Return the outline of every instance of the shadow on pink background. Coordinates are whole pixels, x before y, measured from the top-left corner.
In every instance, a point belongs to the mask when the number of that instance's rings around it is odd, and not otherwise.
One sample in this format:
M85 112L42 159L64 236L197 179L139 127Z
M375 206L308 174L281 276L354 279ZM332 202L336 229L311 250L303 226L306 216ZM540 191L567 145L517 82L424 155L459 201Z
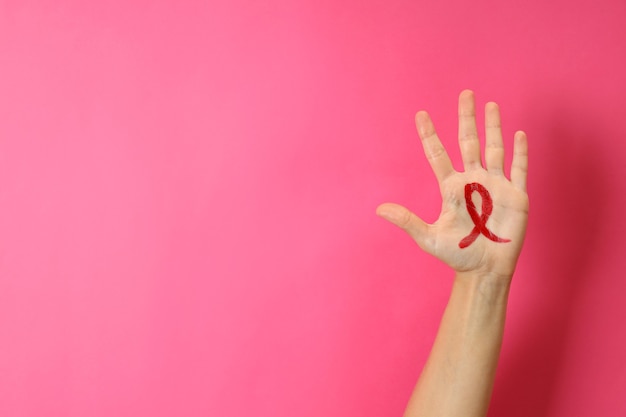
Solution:
M0 1L0 416L400 416L431 346L451 284L451 271L419 250L409 238L374 215L375 206L384 201L402 202L431 222L441 206L435 180L425 161L412 120L416 110L428 109L457 167L460 160L456 146L456 97L464 87L475 90L480 107L489 99L500 103L510 163L512 133L521 128L530 135L530 225L511 296L505 339L490 416L625 416L626 358L624 257L626 172L623 118L626 65L624 2L513 2L333 1L311 2L117 1L101 3L58 1Z

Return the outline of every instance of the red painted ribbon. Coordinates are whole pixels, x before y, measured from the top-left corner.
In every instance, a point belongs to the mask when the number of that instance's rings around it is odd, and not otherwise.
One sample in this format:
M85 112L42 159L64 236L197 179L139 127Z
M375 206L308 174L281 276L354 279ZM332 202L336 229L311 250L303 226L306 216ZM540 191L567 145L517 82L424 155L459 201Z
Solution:
M493 208L492 200L489 193L485 187L478 183L472 183L465 186L465 199L468 212L475 226L469 235L462 239L459 243L459 248L464 248L472 244L481 233L489 239L495 242L510 242L510 239L504 239L497 236L486 227L486 223L492 212ZM477 191L480 195L482 199L482 213L479 215L473 202L471 196L474 191Z

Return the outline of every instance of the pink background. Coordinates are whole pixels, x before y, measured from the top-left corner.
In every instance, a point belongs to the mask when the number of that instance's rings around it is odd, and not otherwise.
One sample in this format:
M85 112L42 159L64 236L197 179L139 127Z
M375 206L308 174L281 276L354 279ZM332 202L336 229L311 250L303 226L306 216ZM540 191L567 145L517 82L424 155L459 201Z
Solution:
M432 343L451 285L452 271L424 253L402 232L373 215L376 205L387 200L406 204L429 221L435 220L440 203L436 182L423 156L413 121L416 110L428 109L457 167L456 100L462 88L475 90L480 108L490 99L500 103L508 146L516 129L527 130L531 146L529 231L512 291L505 339L490 416L626 416L626 314L625 197L626 1L318 1L155 1L1 0L0 5L0 416L400 416Z

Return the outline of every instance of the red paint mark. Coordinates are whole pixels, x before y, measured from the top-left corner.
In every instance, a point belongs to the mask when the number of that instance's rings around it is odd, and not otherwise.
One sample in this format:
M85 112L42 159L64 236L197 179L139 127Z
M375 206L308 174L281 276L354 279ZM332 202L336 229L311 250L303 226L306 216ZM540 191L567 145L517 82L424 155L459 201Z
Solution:
M475 225L470 234L464 238L459 243L459 247L464 248L472 244L481 233L489 239L495 242L510 242L510 239L504 239L497 236L486 228L486 223L492 212L493 208L492 200L489 193L485 187L478 183L472 183L465 186L465 197L467 209L471 218ZM471 197L474 191L477 191L480 195L482 199L482 212L480 217L473 202Z

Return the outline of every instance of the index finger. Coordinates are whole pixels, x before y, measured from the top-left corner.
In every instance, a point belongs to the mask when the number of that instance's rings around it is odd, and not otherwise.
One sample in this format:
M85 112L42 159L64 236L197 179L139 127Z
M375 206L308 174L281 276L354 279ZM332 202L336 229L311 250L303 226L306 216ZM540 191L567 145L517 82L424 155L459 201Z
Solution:
M428 114L424 111L420 111L415 115L416 126L428 161L437 179L440 184L448 176L455 172L451 161L436 132L433 124Z

